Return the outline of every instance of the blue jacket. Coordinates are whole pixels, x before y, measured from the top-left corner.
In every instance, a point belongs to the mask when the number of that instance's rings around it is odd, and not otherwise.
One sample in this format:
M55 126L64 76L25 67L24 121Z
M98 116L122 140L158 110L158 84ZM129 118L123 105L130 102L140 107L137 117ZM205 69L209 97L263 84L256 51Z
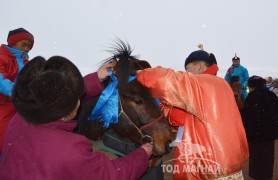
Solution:
M231 66L228 70L225 76L225 80L229 83L230 82L230 78L233 76L239 76L240 78L240 82L241 86L244 86L245 88L241 90L241 93L243 96L245 100L247 96L247 88L249 76L248 70L244 67L240 65L237 67Z

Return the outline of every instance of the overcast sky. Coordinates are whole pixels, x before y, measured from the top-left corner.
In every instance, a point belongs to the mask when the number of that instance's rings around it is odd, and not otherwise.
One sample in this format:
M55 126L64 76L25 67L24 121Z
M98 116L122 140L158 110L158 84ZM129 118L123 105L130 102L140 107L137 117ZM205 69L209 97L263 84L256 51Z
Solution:
M193 51L198 49L197 44L202 43L207 51L215 54L220 69L219 76L224 77L225 73L231 64L235 51L241 59L241 64L249 70L250 76L254 75L278 77L278 47L277 43L278 37L278 0L170 0L72 0L0 0L0 43L5 45L8 31L20 27L27 29L36 37L34 47L29 54L30 58L40 55L46 58L56 55L64 56L74 62L79 68L83 75L96 70L98 63L111 55L106 50L116 37L128 42L134 50L134 54L148 61L153 66L159 65L177 70L183 70L184 59Z

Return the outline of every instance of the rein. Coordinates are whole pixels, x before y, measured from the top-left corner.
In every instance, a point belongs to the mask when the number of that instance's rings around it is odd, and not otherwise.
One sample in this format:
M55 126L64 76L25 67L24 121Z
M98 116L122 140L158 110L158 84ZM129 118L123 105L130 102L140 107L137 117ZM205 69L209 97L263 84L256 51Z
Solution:
M105 150L109 152L117 155L122 157L126 155L127 154L124 154L114 149L108 147L102 144L95 142L97 141L89 140L92 142L93 146L95 146L101 149Z

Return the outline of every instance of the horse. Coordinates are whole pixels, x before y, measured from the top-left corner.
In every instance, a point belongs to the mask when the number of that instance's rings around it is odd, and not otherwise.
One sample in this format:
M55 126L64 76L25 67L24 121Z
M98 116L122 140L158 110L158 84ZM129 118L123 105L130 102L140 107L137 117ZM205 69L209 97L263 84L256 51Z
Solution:
M234 93L235 98L237 105L240 111L242 109L244 105L244 101L242 96L240 92L241 87L240 82L240 77L238 76L232 76L229 83Z
M119 40L113 48L110 52L112 52L112 56L104 60L101 64L102 65L109 63L116 63L112 73L117 77L118 83L118 92L119 96L118 101L118 123L112 124L107 128L103 128L103 122L96 120L87 120L99 97L93 98L81 104L80 111L78 117L78 124L80 133L84 135L89 139L96 140L103 135L104 132L111 128L115 130L120 136L128 138L138 145L147 142L153 143L154 147L153 154L155 156L161 156L169 153L171 149L169 145L174 139L174 134L171 129L171 126L163 114L154 98L152 98L148 90L135 80L128 82L129 76L135 76L138 70L140 70L151 67L147 61L135 59L137 57L131 55L132 51L129 44ZM110 83L111 79L110 78L104 81L105 87Z

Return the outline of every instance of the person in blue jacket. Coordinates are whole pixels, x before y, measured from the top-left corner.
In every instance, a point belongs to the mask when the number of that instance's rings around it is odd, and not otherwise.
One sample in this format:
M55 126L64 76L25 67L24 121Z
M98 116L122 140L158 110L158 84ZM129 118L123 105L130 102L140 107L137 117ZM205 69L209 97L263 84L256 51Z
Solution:
M231 77L235 76L239 76L240 78L240 82L241 88L240 92L244 100L246 99L248 93L247 92L247 88L249 76L248 70L240 64L240 59L235 53L235 55L232 59L233 64L232 65L227 71L226 76L225 74L225 79L229 84Z
M0 158L1 160L2 145L7 126L10 121L12 117L16 112L11 99L13 86L14 86L18 75L22 68L26 65L29 60L28 52L33 48L34 42L34 36L29 32L23 28L19 28L9 31L7 39L7 45L5 44L0 45Z

